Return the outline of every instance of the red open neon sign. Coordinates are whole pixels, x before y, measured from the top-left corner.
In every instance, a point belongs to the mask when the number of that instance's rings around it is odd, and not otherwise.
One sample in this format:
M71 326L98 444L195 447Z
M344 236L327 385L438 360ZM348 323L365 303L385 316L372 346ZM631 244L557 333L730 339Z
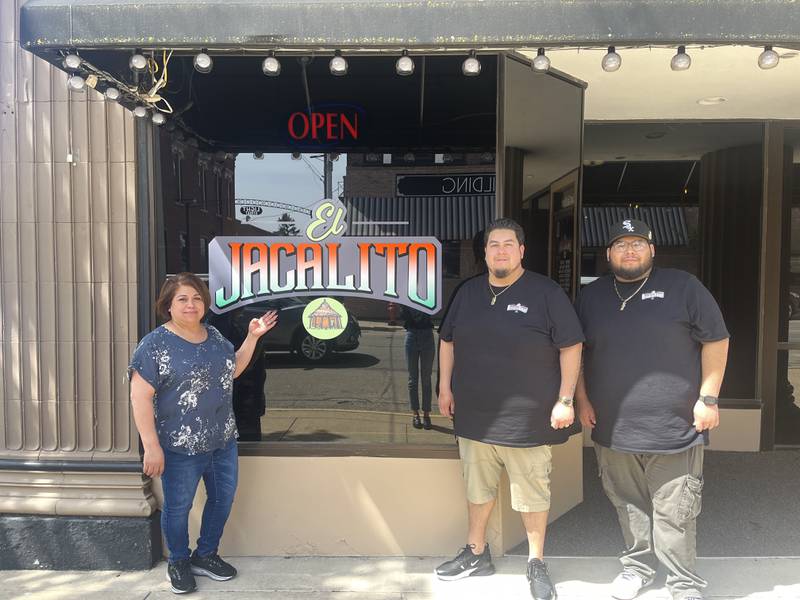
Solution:
M359 134L358 129L359 121L357 112L349 113L330 111L314 111L309 114L302 112L296 112L290 115L288 122L288 133L295 141L305 141L309 140L324 141L358 140Z

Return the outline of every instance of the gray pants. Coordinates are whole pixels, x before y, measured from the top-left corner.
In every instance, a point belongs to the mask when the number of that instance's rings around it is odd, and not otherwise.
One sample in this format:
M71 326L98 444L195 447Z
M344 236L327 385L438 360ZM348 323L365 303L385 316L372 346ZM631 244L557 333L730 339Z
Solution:
M696 572L696 519L701 509L703 446L698 445L676 454L638 454L615 451L595 444L600 474L605 492L617 511L626 547L620 558L623 567L635 572L648 581L654 578L658 560L668 569L667 585L674 599L679 600L689 595L697 595L707 584Z

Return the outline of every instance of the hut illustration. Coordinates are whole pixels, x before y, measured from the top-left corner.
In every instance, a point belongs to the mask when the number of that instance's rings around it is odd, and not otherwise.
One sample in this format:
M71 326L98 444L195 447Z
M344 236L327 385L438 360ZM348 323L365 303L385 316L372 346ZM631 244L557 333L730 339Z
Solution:
M341 318L340 314L331 308L326 299L322 301L319 307L308 316L309 320L309 329L342 329Z

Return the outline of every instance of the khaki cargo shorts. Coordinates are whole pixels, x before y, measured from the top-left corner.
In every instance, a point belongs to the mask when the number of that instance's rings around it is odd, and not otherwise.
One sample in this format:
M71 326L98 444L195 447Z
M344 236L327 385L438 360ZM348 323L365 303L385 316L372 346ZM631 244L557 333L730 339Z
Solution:
M512 509L521 512L540 512L550 510L550 474L552 466L551 446L547 445L523 448L494 445L459 437L458 443L468 501L474 504L485 504L495 498L503 467L509 475Z

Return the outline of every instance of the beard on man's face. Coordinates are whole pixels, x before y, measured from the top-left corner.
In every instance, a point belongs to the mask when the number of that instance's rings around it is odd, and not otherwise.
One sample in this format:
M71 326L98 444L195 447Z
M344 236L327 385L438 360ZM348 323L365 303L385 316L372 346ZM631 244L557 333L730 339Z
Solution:
M625 266L620 262L619 266L612 263L611 267L614 274L617 278L629 280L636 280L642 278L653 265L653 257L649 255L637 265Z
M510 274L510 270L506 268L501 268L497 269L491 269L491 273L497 278L499 279L503 279L509 275Z

